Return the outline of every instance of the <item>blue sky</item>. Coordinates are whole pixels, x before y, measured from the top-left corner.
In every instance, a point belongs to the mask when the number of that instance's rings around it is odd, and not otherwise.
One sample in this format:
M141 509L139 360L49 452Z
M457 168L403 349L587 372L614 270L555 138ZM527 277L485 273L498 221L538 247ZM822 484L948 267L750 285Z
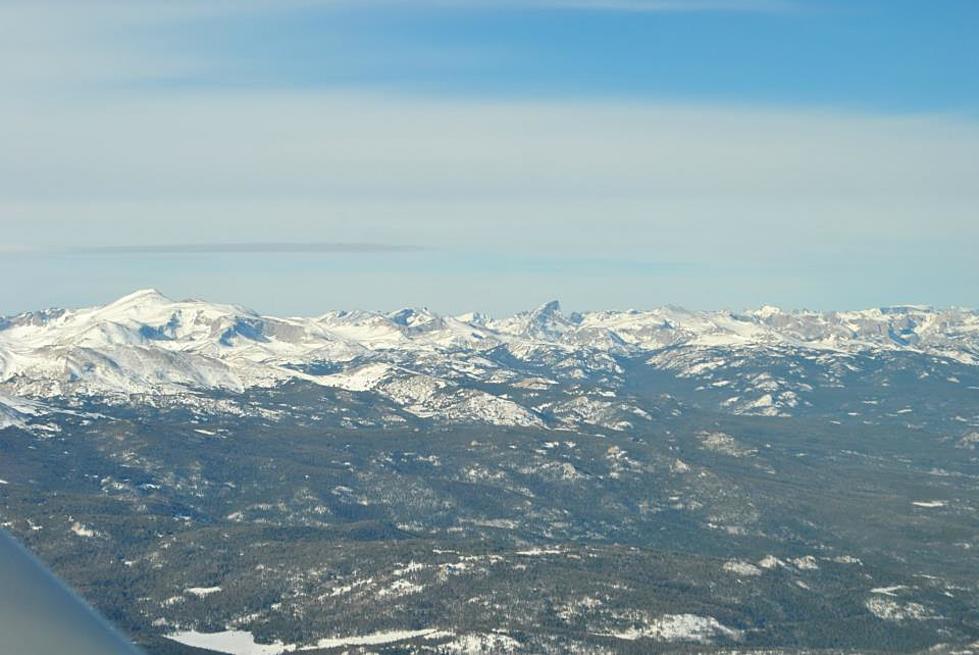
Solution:
M171 295L240 302L268 312L312 314L334 307L390 308L412 304L456 313L473 308L503 314L559 297L569 309L644 307L661 304L740 308L768 303L791 307L842 308L903 303L977 305L979 222L979 44L974 38L979 2L744 0L253 0L204 2L12 0L0 7L0 141L0 276L0 315L43 306L100 303L139 287L154 286ZM311 246L304 252L276 246L284 242Z
M452 2L427 8L423 3L371 3L320 12L303 7L258 16L251 14L207 20L165 42L166 46L197 50L226 60L227 68L217 75L200 75L197 83L311 88L341 85L371 86L400 91L499 97L623 98L715 102L758 103L894 111L947 110L973 112L979 99L979 80L967 70L976 57L975 27L979 18L979 5L973 2L938 2L927 6L919 0L675 3L655 12L660 3L627 0L621 3L583 2L579 9L560 8L561 3Z

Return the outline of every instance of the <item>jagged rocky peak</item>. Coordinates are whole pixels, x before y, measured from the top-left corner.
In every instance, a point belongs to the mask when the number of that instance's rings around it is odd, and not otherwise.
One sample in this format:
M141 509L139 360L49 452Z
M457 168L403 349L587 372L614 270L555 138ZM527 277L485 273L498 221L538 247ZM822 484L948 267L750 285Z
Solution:
M526 318L524 333L531 337L558 338L574 327L575 323L563 314L558 300L552 300L529 312Z
M561 314L561 306L559 300L550 300L532 311L531 315L535 317L546 318L556 316Z
M483 313L474 311L461 314L454 317L457 321L475 326L485 326L490 319Z
M763 320L782 315L783 311L780 307L771 305L763 305L763 306L750 312L749 315Z
M439 318L427 308L419 308L407 307L388 314L388 318L393 322L399 325L407 327L415 327L422 324L428 323Z

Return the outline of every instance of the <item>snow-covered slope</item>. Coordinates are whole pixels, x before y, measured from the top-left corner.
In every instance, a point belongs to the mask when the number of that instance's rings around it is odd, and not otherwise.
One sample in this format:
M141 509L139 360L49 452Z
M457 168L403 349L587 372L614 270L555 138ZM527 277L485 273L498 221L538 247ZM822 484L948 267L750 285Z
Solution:
M153 290L145 289L101 307L33 312L0 320L0 388L8 399L141 394L169 395L218 390L238 393L250 388L272 388L294 379L353 392L376 393L417 416L536 426L547 412L579 417L585 407L615 424L628 424L607 399L623 387L622 358L642 358L649 366L687 377L736 368L739 361L764 361L796 357L831 368L844 365L850 355L871 352L912 352L947 358L970 366L979 363L979 313L970 310L899 307L847 312L786 312L770 307L738 314L724 311L696 312L670 307L641 311L610 311L565 315L556 301L512 317L493 319L477 314L444 317L427 310L408 308L389 313L335 311L311 318L279 318L260 315L244 307L193 300L174 301ZM806 384L776 377L755 376L750 396L732 396L731 407L750 413L779 413L793 407ZM0 419L6 426L23 423L23 413L11 402L0 403ZM539 391L561 385L565 398L534 404ZM721 388L731 380L711 379L711 384Z

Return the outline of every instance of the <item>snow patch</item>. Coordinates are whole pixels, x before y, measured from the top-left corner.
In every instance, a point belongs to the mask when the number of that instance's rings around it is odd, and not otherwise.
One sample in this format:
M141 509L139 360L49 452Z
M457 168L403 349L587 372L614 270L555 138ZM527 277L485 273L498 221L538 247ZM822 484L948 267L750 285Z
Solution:
M510 653L516 653L522 644L508 635L495 633L481 633L461 635L453 640L440 646L440 651L453 655L492 655Z
M382 631L360 636L337 637L320 639L314 645L301 647L295 650L303 651L309 650L335 648L349 646L380 645L429 636L437 632L437 629L422 629L412 631L398 630Z
M630 641L645 638L668 642L681 641L688 641L706 643L717 637L722 637L733 640L741 639L741 632L723 625L713 617L705 617L692 614L676 614L674 615L664 615L648 622L644 622L622 631L609 633L608 636Z
M726 572L742 576L757 576L761 575L762 571L759 567L747 562L739 560L730 560L725 562L722 569Z
M93 538L99 535L98 532L77 521L73 521L70 527L71 532L80 537L87 538Z
M924 606L915 602L900 603L887 598L873 597L865 601L865 606L873 615L882 620L894 622L900 622L908 620L925 620L939 618Z
M167 639L190 647L206 649L229 655L277 655L294 650L294 646L283 644L280 640L269 644L260 644L255 641L253 636L250 632L237 630L227 630L222 632L210 633L205 633L194 631L181 631L164 635Z

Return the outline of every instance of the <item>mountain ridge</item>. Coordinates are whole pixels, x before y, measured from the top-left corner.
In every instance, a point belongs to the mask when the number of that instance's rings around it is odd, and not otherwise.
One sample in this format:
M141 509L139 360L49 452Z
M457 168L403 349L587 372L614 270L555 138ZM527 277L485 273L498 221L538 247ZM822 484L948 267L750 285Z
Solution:
M243 306L194 299L172 300L154 289L143 289L105 305L76 309L49 309L0 319L0 393L30 399L109 395L175 395L271 388L294 382L381 396L412 415L450 420L482 420L513 425L564 424L553 417L555 409L527 390L537 387L561 387L568 402L588 405L590 414L608 412L594 408L623 393L644 367L733 392L723 400L735 411L776 415L789 413L816 386L804 367L816 365L826 385L856 356L880 353L936 358L972 367L979 364L979 311L908 306L841 312L786 311L769 306L740 313L725 311L691 311L672 306L641 310L580 312L565 316L557 300L508 317L492 318L476 313L451 316L411 307L391 312L333 310L312 318L265 316ZM789 366L777 376L768 369Z

